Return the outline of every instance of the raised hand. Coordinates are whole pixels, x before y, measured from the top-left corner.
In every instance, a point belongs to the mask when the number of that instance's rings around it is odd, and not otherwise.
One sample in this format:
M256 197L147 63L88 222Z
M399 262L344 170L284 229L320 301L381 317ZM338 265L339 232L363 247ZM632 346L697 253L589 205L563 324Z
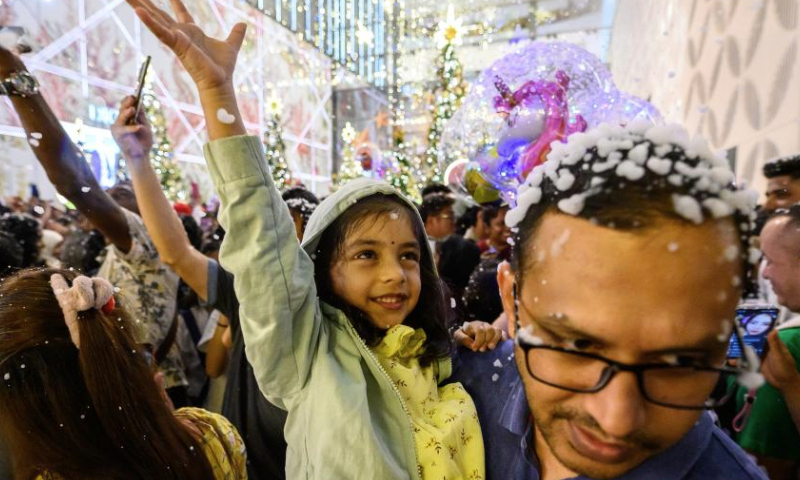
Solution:
M238 54L242 44L246 30L246 25L242 23L235 25L225 41L209 38L196 24L181 0L169 0L177 20L154 5L151 0L126 0L134 9L142 21L158 39L172 50L189 73L197 86L205 116L210 139L214 140L247 133L237 105L232 79Z
M794 358L784 342L779 337L777 331L772 331L768 337L768 342L769 348L765 358L762 364L762 372L768 383L777 389L782 391L792 388L796 388L800 387L800 373L797 371Z
M454 337L456 343L471 350L484 352L488 350L493 350L499 342L503 341L506 337L504 332L488 323L480 321L466 322L460 329L455 332Z
M157 38L174 52L195 82L200 92L226 87L231 84L238 54L245 36L246 24L240 23L233 27L227 39L223 41L208 37L197 25L181 0L170 0L176 19L154 5L151 0L126 0L135 10L140 19Z
M139 116L135 125L128 125L128 121L135 115L135 97L129 96L123 100L118 117L111 127L111 133L127 161L149 161L149 154L153 145L153 135L151 126L143 109L139 111Z

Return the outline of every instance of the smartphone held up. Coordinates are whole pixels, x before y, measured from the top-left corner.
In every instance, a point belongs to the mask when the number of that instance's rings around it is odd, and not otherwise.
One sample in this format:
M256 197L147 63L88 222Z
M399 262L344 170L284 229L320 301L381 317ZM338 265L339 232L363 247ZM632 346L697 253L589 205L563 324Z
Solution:
M750 346L759 357L763 357L767 342L767 336L776 326L779 314L778 308L773 305L765 304L746 303L739 306L736 311L736 323L743 333L741 339L734 333L730 340L727 358L734 359L741 357L744 346Z
M145 85L147 75L152 57L148 55L141 66L138 77L138 82L135 94L135 115L128 121L128 125L135 125L139 116L141 110L143 90Z

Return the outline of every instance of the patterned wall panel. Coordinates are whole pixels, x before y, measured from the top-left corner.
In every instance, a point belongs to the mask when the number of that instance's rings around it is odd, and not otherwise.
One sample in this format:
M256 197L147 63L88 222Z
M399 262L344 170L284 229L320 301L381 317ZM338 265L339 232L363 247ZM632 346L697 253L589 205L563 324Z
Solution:
M26 58L26 63L43 84L44 93L62 121L71 123L79 116L85 123L84 134L108 149L107 127L116 114L116 107L123 96L132 92L142 54L153 54L153 87L163 106L168 120L170 138L177 158L184 163L186 175L205 186L204 193L210 194L210 185L205 177L201 148L206 139L201 109L193 83L171 53L160 45L140 23L124 0L4 0L0 6L0 24L25 26L38 48ZM331 165L331 60L274 21L242 2L226 0L193 0L190 6L197 22L213 35L225 36L233 24L241 21L248 22L248 33L241 53L235 81L246 126L254 135L264 130L264 100L275 92L284 102L283 118L288 162L300 179L313 190L327 194ZM6 99L1 99L0 111L0 195L25 193L29 183L42 181L34 175L36 162L31 151L19 147L19 137L23 136L17 118ZM41 188L49 193L49 185Z
M798 16L800 12L797 0L620 0L614 26L609 58L615 79L621 88L651 100L669 120L683 123L690 131L703 134L717 150L735 149L737 174L741 180L763 191L764 180L760 169L766 159L800 151L800 91L792 87L800 81L800 72Z

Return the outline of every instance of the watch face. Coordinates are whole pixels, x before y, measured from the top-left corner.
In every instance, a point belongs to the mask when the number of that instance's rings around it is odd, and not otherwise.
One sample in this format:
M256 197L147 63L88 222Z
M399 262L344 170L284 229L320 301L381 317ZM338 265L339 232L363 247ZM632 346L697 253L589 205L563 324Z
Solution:
M11 80L12 85L17 92L21 94L32 94L37 92L38 88L37 82L34 77L28 74L19 74L14 76Z

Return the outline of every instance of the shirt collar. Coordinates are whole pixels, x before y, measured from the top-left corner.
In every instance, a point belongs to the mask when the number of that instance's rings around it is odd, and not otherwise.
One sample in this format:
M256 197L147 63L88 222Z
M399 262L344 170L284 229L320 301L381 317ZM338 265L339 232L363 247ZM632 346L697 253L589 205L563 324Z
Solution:
M683 479L699 460L706 450L713 432L713 421L709 413L704 412L698 421L685 437L664 452L650 458L617 480L653 480L666 478L675 479Z
M498 421L500 425L512 433L518 436L522 436L530 426L530 417L531 415L521 379L518 374L514 380L512 388L503 408Z

